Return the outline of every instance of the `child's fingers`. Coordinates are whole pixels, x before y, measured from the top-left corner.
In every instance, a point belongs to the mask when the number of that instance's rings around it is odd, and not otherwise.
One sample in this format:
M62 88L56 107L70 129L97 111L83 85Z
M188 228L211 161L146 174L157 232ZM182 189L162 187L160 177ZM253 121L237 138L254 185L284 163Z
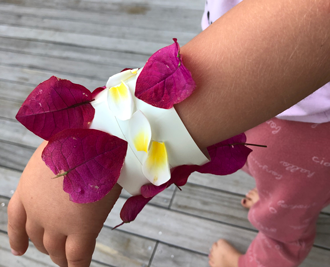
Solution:
M10 245L12 249L12 253L17 256L18 255L23 255L26 251L28 247L28 236L25 229L26 219L26 213L24 208L16 192L9 203L8 208L8 233Z
M53 233L55 232L50 233L46 231L44 235L44 237L43 241L45 249L48 251L49 255L53 262L62 267L64 267L68 265L66 257L65 249L65 245L67 237L66 236L59 233Z
M36 248L41 252L45 254L49 254L48 253L44 246L43 241L44 232L44 228L42 227L38 224L28 219L27 220L26 227L26 231L30 239L33 243Z
M97 237L93 234L89 235L85 235L81 236L75 235L71 235L67 237L66 248L66 255L68 262L68 267L89 267L95 247L96 238Z

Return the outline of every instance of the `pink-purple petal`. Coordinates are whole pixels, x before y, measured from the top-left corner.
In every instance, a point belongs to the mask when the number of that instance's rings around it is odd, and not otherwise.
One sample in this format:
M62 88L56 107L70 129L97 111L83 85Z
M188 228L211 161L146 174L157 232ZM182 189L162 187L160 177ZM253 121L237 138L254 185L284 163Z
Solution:
M246 137L244 133L208 147L208 151L211 158L211 161L203 165L199 168L198 172L205 173L209 173L217 175L227 175L235 172L243 167L246 161L248 156L252 151L252 150L244 145L246 141Z
M68 80L64 80L53 76L51 78L38 85L29 95L22 105L15 118L28 129L43 139L48 140L53 135L65 129L72 128L86 128L93 119L95 111L90 103L92 99L92 95L89 90L81 85L72 83Z
M167 109L172 108L174 104L181 102L185 99L190 96L195 88L195 83L189 70L184 66L181 55L179 53L179 45L174 37L174 44L170 45L159 50L150 57L143 68L137 80L136 87L135 96L145 102L155 107Z
M171 178L169 182L172 184L173 183L178 186L182 186L186 184L189 177L194 171L198 171L200 167L201 166L195 165L182 165L174 168L171 173Z
M80 203L88 203L97 201L103 198L112 188L116 183L120 175L126 154L127 148L127 142L109 134L101 131L89 129L69 129L63 131L52 137L42 153L42 158L55 175L66 173L63 184L64 191L70 194L70 198L73 202Z
M102 86L104 87L99 87L95 89L92 93L92 99L95 99L96 96L106 88L106 86Z
M152 198L146 198L141 195L137 195L131 197L126 201L121 210L120 215L121 218L124 223L128 223L132 221L134 221L137 216L141 211L144 207Z
M151 184L146 184L141 187L141 195L146 198L150 198L153 197L161 192L167 188L167 183L165 183L159 186L154 185L150 183Z

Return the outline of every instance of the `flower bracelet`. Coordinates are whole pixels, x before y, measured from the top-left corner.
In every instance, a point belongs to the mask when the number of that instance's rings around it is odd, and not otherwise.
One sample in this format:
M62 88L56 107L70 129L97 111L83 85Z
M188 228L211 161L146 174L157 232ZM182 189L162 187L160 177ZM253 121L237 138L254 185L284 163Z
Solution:
M190 96L195 88L195 84L188 69L184 66L177 41L173 38L174 44L163 48L152 55L142 69L127 69L110 77L106 86L95 89L92 93L83 86L53 76L36 87L25 100L16 117L25 127L48 142L42 153L42 159L57 177L64 176L63 188L70 196L70 200L77 203L88 203L101 200L117 182L132 195L123 205L120 215L123 223L133 221L146 204L156 195L174 183L178 187L185 185L190 174L195 171L220 175L225 175L235 172L245 164L247 157L252 150L245 146L246 138L244 133L208 147L210 160L202 153L189 134L176 112L173 106Z

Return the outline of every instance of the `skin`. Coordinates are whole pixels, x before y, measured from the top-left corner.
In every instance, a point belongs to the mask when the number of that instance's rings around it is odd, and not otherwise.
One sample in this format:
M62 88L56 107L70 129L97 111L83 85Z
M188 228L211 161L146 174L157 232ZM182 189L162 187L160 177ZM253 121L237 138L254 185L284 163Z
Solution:
M212 245L209 256L209 265L212 267L237 267L239 258L242 254L232 246L224 239L220 239ZM256 188L254 188L247 193L245 198L242 199L241 203L243 207L249 209L259 200L259 196L258 192Z
M180 49L186 67L190 70L197 86L193 94L175 107L183 122L199 147L203 150L209 145L219 142L253 127L269 119L302 99L326 83L330 81L330 0L245 0ZM103 199L95 203L81 205L70 202L67 194L62 191L62 178L52 180L53 174L42 161L40 156L44 142L32 157L23 173L17 189L8 207L8 232L13 253L20 256L27 250L28 236L40 251L49 254L54 262L61 266L89 266L96 239L104 221L118 197L121 189L118 185ZM227 251L222 242L219 250Z
M62 191L63 177L52 179L54 175L50 169L45 165L41 158L41 154L43 149L47 143L45 141L34 153L26 167L21 177L18 187L9 203L8 210L8 232L11 248L14 250L13 255L23 255L28 247L28 236L39 251L50 255L51 259L60 266L89 266L94 249L96 237L100 231L107 216L118 198L122 188L118 184L101 200L97 202L88 204L77 204L70 201L68 194Z

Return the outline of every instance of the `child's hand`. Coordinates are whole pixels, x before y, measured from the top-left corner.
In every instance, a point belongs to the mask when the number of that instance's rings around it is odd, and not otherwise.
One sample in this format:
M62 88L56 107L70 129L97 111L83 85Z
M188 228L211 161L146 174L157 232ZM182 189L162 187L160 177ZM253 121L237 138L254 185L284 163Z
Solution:
M77 266L82 267L90 265L91 258L94 250L96 238L101 229L106 218L119 196L121 189L120 185L115 185L111 192L98 202L87 204L78 204L74 203L69 200L69 195L63 191L62 187L63 177L54 179L50 179L55 176L49 168L44 163L41 158L41 153L47 142L44 142L36 151L31 158L22 175L17 189L9 204L8 211L8 233L10 240L10 244L14 254L19 255L23 255L28 247L28 237L41 252L51 255L51 259L57 264L61 266Z

